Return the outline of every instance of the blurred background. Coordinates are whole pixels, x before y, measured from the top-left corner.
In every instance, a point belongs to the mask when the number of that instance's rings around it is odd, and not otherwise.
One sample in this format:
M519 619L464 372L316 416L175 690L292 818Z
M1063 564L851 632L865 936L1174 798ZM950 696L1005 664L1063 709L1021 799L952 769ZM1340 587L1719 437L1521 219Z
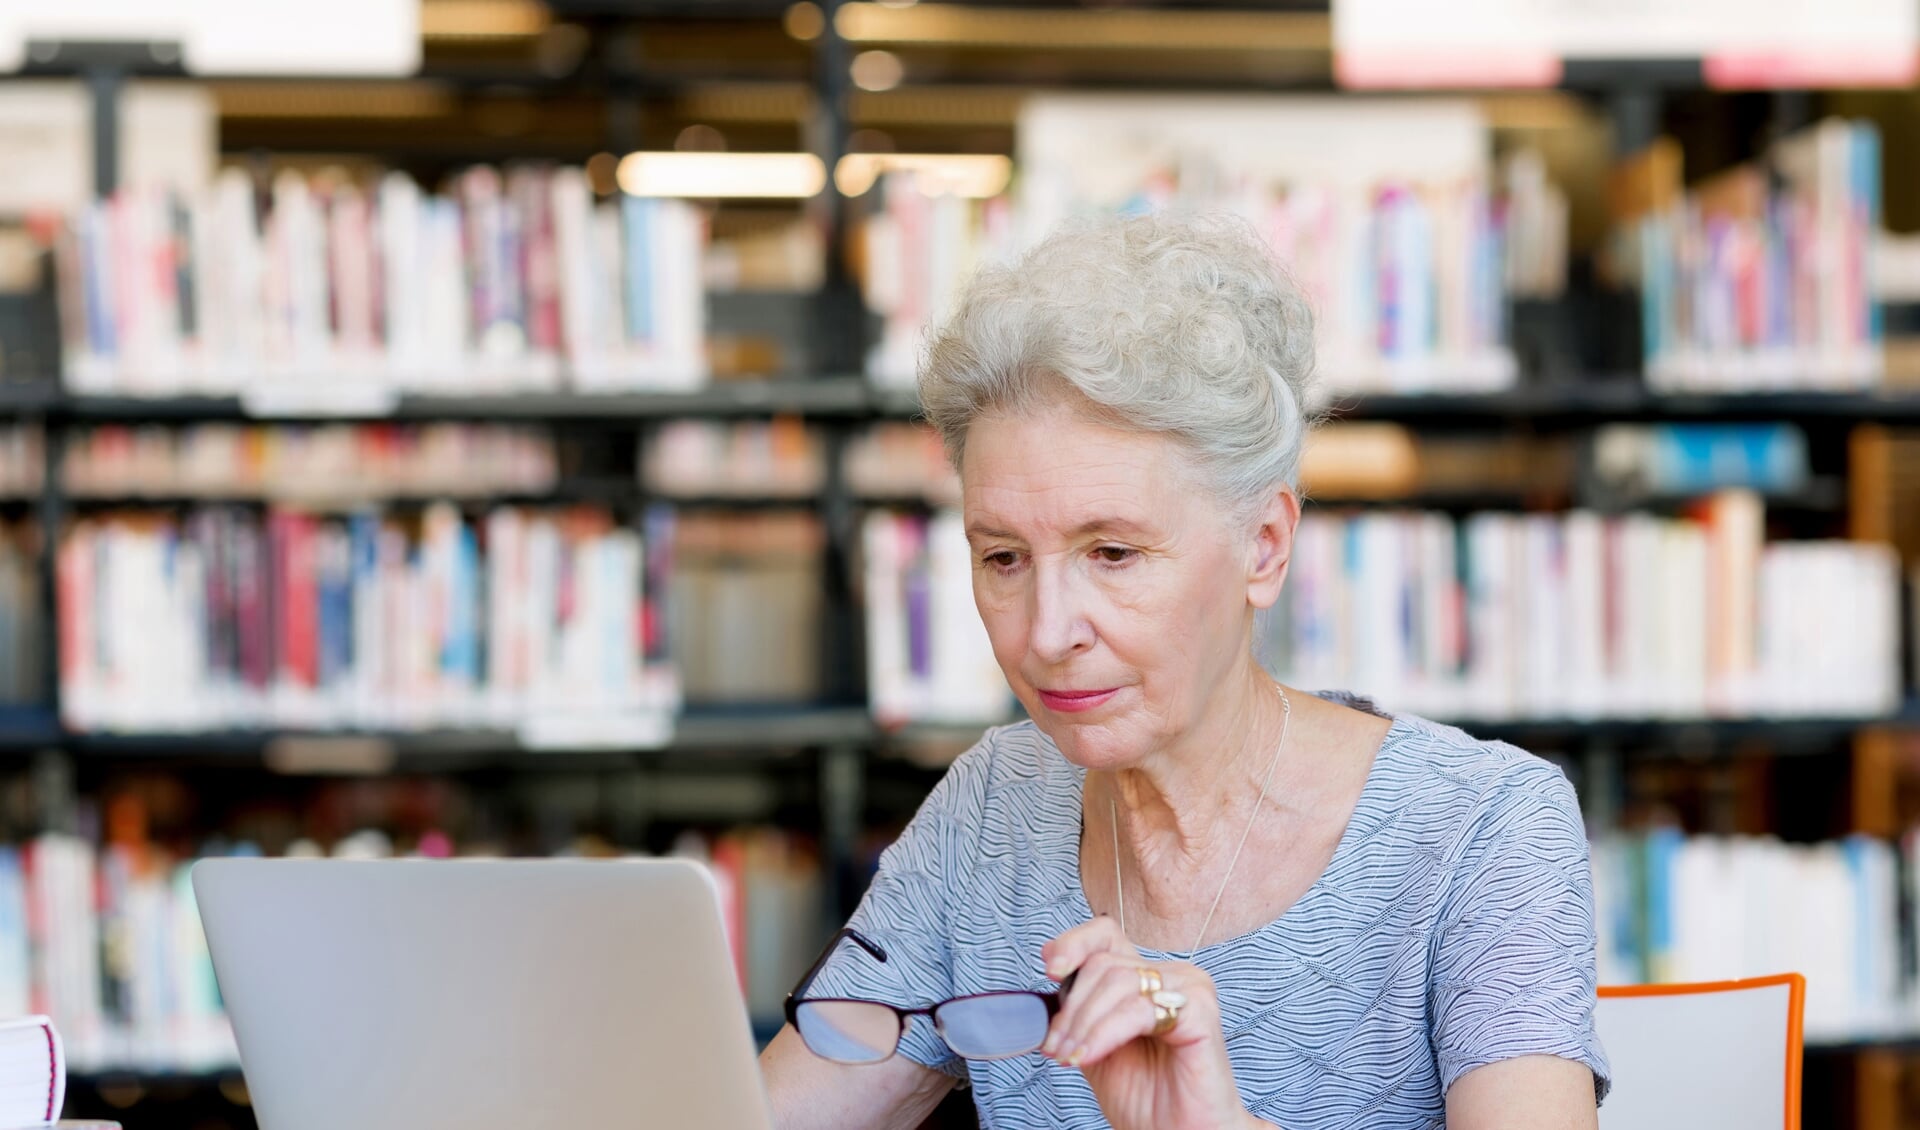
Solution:
M330 0L326 3L10 1L0 23L0 843L0 1013L51 1012L75 1069L69 1113L192 1130L253 1126L184 872L202 855L697 855L723 875L736 962L762 1040L796 974L857 900L878 856L955 754L1016 711L974 615L952 474L914 413L917 344L974 264L1014 254L1067 216L1177 206L1230 209L1257 225L1315 300L1324 426L1306 455L1307 512L1283 605L1261 625L1262 659L1297 686L1350 688L1554 758L1578 785L1593 841L1603 983L1808 974L1807 1126L1920 1127L1920 613L1920 6L1912 0L1679 0L1598 7L1570 0L991 3L704 0ZM971 1125L964 1092L940 1118Z

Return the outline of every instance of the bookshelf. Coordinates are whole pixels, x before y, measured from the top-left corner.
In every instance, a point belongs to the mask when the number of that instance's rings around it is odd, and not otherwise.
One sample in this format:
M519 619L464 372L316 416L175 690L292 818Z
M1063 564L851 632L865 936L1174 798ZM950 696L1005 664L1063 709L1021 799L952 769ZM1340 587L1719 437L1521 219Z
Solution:
M725 419L788 415L832 421L914 420L920 407L910 390L875 388L858 375L823 374L780 379L728 380L692 392L586 395L569 393L484 396L401 396L389 413L341 415L319 411L260 416L235 397L105 397L67 394L53 378L0 382L0 419L47 419L65 421L166 421L251 420L266 422L389 421L516 421L582 424L651 421L687 417ZM1760 421L1786 419L1839 425L1881 421L1900 423L1920 421L1920 389L1856 393L1783 393L1663 394L1651 392L1627 374L1594 375L1493 393L1368 394L1337 397L1324 406L1329 419L1445 424L1456 421L1587 427L1603 421Z
M465 512L490 504L590 503L631 519L652 502L737 515L809 512L821 521L819 649L826 676L812 702L690 706L657 749L545 749L510 728L398 730L217 729L188 733L66 733L54 707L0 710L0 750L68 784L67 804L121 775L216 772L258 780L377 784L393 778L468 779L520 795L553 785L605 792L630 779L727 776L765 784L782 799L766 819L817 839L826 916L842 913L859 892L873 831L899 823L942 765L986 724L875 722L860 677L862 617L855 574L862 514L884 501L858 495L846 481L844 452L868 427L918 416L911 389L875 385L862 372L862 350L880 333L845 262L857 204L832 189L799 210L829 229L823 286L800 298L803 364L760 367L783 377L721 380L680 392L453 394L402 391L376 408L262 403L238 396L77 395L62 389L52 363L0 384L0 419L39 423L48 438L50 472L39 494L20 500L52 528L71 516L123 509L186 510L209 500L183 494L81 494L57 472L60 451L79 429L114 424L514 423L637 455L672 421L750 422L794 416L815 427L829 456L823 483L798 495L655 492L635 474L632 459L560 475L552 489L521 494L480 488L454 496ZM555 18L579 21L595 46L580 72L556 79L498 63L429 61L421 76L475 98L501 86L564 99L585 92L604 99L596 146L639 149L636 121L682 113L668 102L746 77L783 83L811 99L810 121L728 125L729 134L790 146L805 132L828 159L848 151L887 93L850 89L845 67L857 47L834 32L838 0L823 3L823 34L762 60L648 69L620 56L614 40L651 22L770 31L789 10L784 1L552 0ZM1327 407L1333 421L1398 424L1414 432L1580 436L1610 422L1730 424L1794 421L1829 449L1862 425L1920 425L1920 389L1856 392L1658 392L1614 357L1526 369L1520 383L1500 391L1343 394ZM1791 773L1864 777L1860 752L1875 733L1920 731L1920 700L1910 695L1892 712L1868 717L1455 719L1470 731L1556 756L1590 787L1605 787L1605 774L1668 761L1711 771L1774 758L1798 763ZM1673 92L1694 96L1706 85L1699 61L1652 63L1570 61L1559 84L1624 121ZM1328 72L1101 75L1092 65L1055 82L1079 93L1158 87L1166 90L1329 91ZM1851 516L1855 482L1826 465L1816 487L1767 501L1767 515L1794 529L1829 530ZM419 165L437 173L470 159L584 158L589 151L543 138L471 135L448 139ZM1316 499L1328 508L1537 511L1541 496L1491 488L1448 495ZM1809 1045L1835 1060L1920 1049L1920 1028L1892 1024L1813 1032ZM224 1085L225 1073L103 1073L89 1082L157 1093ZM930 92L962 100L1007 76L966 70L965 60L937 64ZM959 145L1005 148L1002 125L979 126ZM397 132L364 148L387 158L406 159ZM287 132L286 149L323 149L320 132ZM1631 501L1625 509L1677 510L1684 498ZM935 508L910 496L884 506L923 515ZM268 491L237 500L255 510L273 503ZM739 316L748 323L775 320L757 308Z

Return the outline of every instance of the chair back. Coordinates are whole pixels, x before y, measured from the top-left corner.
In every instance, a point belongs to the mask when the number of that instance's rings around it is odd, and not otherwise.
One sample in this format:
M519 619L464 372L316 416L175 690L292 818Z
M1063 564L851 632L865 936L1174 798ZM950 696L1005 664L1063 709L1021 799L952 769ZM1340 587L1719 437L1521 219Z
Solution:
M1791 974L1717 983L1600 987L1595 1021L1613 1073L1613 1089L1599 1112L1600 1130L1696 1130L1705 1127L1799 1130L1804 976Z

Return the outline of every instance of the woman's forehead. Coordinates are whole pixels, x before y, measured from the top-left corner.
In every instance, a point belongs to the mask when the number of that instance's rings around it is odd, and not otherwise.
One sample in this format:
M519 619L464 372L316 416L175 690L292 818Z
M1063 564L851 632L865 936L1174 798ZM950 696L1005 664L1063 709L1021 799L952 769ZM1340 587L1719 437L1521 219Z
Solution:
M1182 453L1168 438L1154 434L1120 429L1068 415L1047 414L982 420L970 431L967 458L962 469L963 504L969 533L976 536L1008 535L1027 538L1045 534L1071 538L1108 534L1121 538L1164 535L1187 519L1196 499Z

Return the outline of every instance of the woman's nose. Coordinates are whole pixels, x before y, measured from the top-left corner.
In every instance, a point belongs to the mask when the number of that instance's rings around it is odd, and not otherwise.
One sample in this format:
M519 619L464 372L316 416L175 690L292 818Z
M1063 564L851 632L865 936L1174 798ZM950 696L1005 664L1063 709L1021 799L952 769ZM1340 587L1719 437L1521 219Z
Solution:
M1035 582L1031 596L1033 606L1030 621L1029 648L1036 658L1049 663L1061 661L1076 652L1090 647L1095 639L1092 625L1086 614L1085 599L1070 570L1058 568L1041 568L1035 570Z

